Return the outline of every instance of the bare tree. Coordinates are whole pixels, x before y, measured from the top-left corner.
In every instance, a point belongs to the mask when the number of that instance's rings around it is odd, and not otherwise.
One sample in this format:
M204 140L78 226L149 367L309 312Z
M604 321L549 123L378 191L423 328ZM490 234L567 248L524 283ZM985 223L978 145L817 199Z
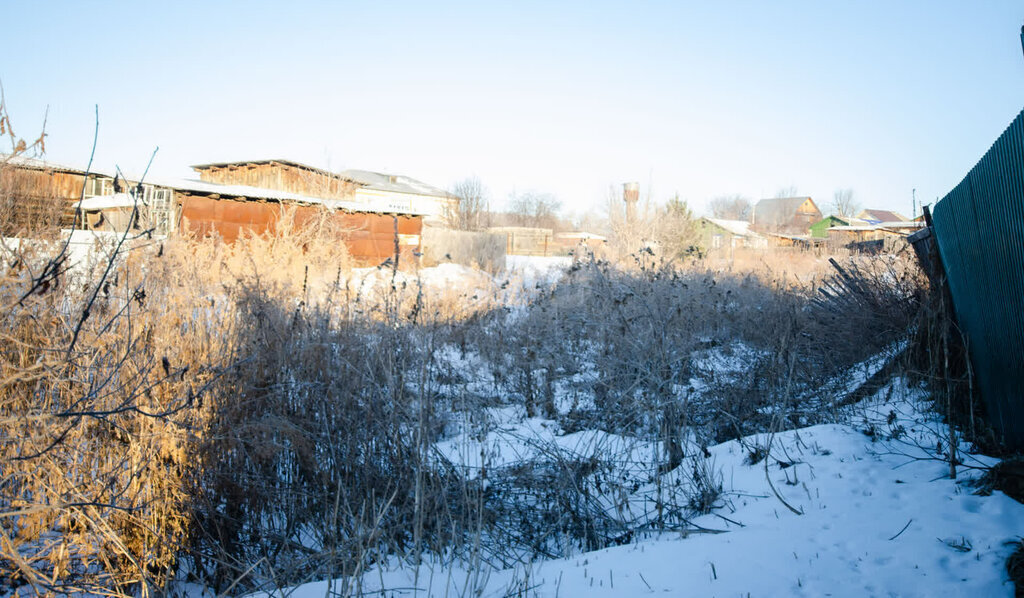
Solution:
M854 192L852 188L847 188L843 189L837 189L834 193L832 208L833 213L837 215L851 217L858 210L859 206L854 198Z
M710 205L713 217L722 219L747 221L750 218L752 207L751 201L747 198L738 194L726 195L717 197L711 200Z
M607 196L607 207L609 218L609 226L611 233L611 245L620 258L634 253L649 245L653 239L649 224L653 210L650 199L650 192L640 204L633 209L632 218L627 217L627 205L624 199L622 185L611 184L608 189Z
M489 203L487 191L478 177L472 176L456 183L452 186L451 193L457 200L457 204L447 209L446 219L450 227L465 230L479 230L486 227L486 217Z
M791 184L780 188L776 193L774 197L777 198L799 197L799 192L798 188L795 184Z
M607 234L610 230L609 215L597 211L590 210L583 212L578 212L572 215L567 219L575 230L584 231L601 234Z
M551 193L537 192L527 192L511 195L509 204L510 210L517 225L544 228L558 228L558 218L557 213L561 206L560 202Z

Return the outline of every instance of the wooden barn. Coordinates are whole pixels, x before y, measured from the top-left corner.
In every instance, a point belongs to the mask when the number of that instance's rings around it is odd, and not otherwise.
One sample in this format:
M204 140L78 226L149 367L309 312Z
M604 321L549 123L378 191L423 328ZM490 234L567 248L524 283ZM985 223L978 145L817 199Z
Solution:
M751 229L763 233L776 233L799 236L807 235L811 225L822 219L822 214L816 205L810 197L787 197L781 198L762 199L755 204L752 212Z
M238 162L227 162L198 165L192 167L200 176L200 180L174 181L180 207L182 227L200 235L215 233L231 243L243 233L262 234L276 230L282 210L286 206L293 210L295 224L301 226L326 215L357 262L363 264L377 264L394 255L397 246L401 254L419 254L425 211L411 205L361 201L357 194L364 184L343 173L335 173L287 160L275 159Z
M169 187L123 179L107 173L87 172L83 169L20 156L8 156L0 159L0 234L7 236L45 237L56 235L63 229L124 230L128 225L150 230L162 236L171 233L175 229L176 211L173 201L173 192ZM132 215L136 196L138 211L132 221Z
M357 184L344 176L283 160L202 165L195 167L203 180L181 179L152 181L145 183L29 158L7 157L0 161L0 234L7 236L54 236L70 228L121 231L131 227L165 237L182 231L203 236L214 234L230 244L244 234L260 235L277 231L280 219L287 209L298 226L326 219L357 263L367 265L381 263L398 251L409 256L419 253L423 215L414 209L384 208L354 201Z
M196 165L190 167L199 174L201 181L219 184L238 185L283 191L305 196L327 199L354 200L358 184L350 177L292 161L279 159L237 162L227 162Z
M764 237L753 232L748 222L743 221L709 218L700 218L697 223L697 229L700 236L700 243L703 248L710 250L715 250L725 248L762 248L768 246L768 240Z
M419 252L422 229L422 216L414 213L386 212L373 211L351 201L324 199L258 187L210 183L199 181L177 181L173 183L180 210L180 229L202 236L215 234L230 244L244 234L258 235L275 232L285 209L291 209L296 227L325 217L338 232L340 241L345 243L356 262L365 265L377 264L393 256L397 245L404 257Z

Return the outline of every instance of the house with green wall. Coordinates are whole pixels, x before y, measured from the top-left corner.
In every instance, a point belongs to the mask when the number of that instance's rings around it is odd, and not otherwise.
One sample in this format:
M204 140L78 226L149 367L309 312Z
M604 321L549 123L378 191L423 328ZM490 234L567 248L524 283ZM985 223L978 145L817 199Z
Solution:
M834 215L830 215L812 224L809 229L811 237L824 239L828 238L828 229L837 226L849 226L854 219L850 218L844 218Z
M767 239L750 230L750 224L745 221L730 220L710 218L700 218L697 224L697 228L701 238L701 246L709 250L726 248L747 247L767 247Z

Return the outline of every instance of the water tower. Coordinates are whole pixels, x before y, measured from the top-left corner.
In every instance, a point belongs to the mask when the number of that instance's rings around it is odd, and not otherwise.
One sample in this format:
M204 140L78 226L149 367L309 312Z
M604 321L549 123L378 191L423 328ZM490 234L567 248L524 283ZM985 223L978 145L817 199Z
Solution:
M628 182L623 184L624 191L623 194L623 199L625 203L626 219L627 223L631 223L635 221L636 206L639 198L639 182Z

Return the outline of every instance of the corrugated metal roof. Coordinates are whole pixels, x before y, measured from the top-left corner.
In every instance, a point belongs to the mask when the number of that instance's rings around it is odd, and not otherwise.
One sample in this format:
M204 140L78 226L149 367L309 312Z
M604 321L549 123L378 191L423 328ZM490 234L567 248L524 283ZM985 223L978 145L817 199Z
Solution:
M230 185L207 182L194 179L164 179L151 181L152 185L168 187L178 190L210 195L269 200L281 202L292 202L315 205L323 205L328 208L354 212L381 213L416 215L426 215L425 211L414 207L398 208L385 202L360 202L313 197L284 191L244 185Z
M50 170L78 174L86 174L85 168L52 162L38 158L34 158L18 155L0 154L0 163L14 165L23 168L38 170ZM93 168L88 171L91 174L98 174L104 176L113 176Z
M918 229L922 227L924 223L909 221L899 221L895 222L890 222L872 223L832 227L828 230L853 231L889 230L894 229Z
M908 221L908 219L898 213L893 211L874 209L864 209L858 216L858 218L874 223L887 222L899 222Z
M199 170L240 166L277 163L344 179L372 189L400 193L439 197L446 198L451 196L448 192L408 176L383 173L365 170L351 169L338 172L333 172L290 160L282 159L263 159L259 160L233 161L194 165L190 167Z
M195 179L156 179L149 181L153 185L170 187L177 190L194 192L208 195L213 194L231 197L242 197L256 199L265 199L279 201L292 201L306 203L313 203L307 200L315 199L298 194L280 190L244 185L231 185L208 182ZM317 199L317 203L323 200Z
M341 175L369 188L383 191L446 198L451 197L450 193L413 178L402 175L394 175L363 170L349 169L341 172Z
M331 208L354 212L384 213L426 216L428 211L414 207L400 208L385 200L361 202L325 199L272 189L243 185L231 185L207 182L196 179L147 177L145 184L202 194L279 201L288 201L309 204L324 205ZM52 170L85 175L85 169L29 157L4 155L0 154L0 162L38 170ZM320 169L285 160L271 160L240 162L229 162L192 166L196 168L242 164L278 162L319 171ZM88 173L113 178L113 175L91 168ZM429 189L434 188L408 177L398 177ZM438 193L426 193L408 190L399 192L435 195ZM347 178L344 173L328 173L343 178ZM446 192L434 189L444 197L448 197ZM407 184L405 188L416 189L412 186ZM352 179L347 179L357 183L366 184ZM129 176L128 180L133 181L138 180Z

